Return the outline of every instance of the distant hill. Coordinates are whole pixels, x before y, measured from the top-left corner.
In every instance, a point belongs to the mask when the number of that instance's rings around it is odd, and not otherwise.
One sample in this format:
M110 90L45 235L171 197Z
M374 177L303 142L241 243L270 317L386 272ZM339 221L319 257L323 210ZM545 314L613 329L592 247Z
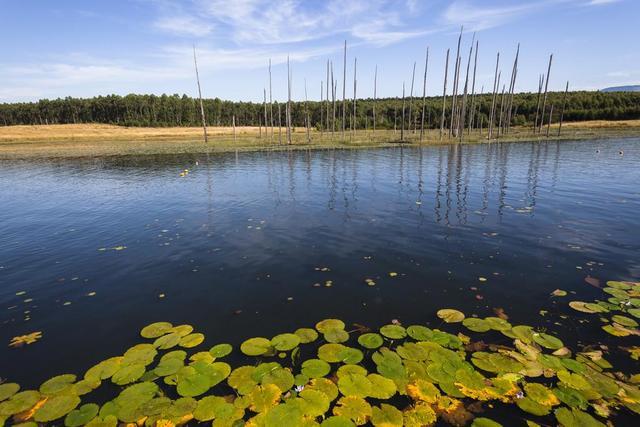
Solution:
M640 92L640 85L629 85L627 86L622 86L610 87L602 89L601 92Z

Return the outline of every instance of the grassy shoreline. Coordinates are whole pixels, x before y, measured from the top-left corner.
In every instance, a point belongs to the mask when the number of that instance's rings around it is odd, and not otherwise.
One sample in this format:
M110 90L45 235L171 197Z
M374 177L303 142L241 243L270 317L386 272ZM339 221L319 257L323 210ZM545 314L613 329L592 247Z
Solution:
M50 158L164 154L196 154L244 151L266 151L324 149L353 149L398 146L401 133L390 130L377 130L374 136L371 130L359 130L353 136L347 131L343 140L340 130L332 137L330 133L311 132L311 144L307 143L306 129L299 128L294 131L291 145L286 144L285 129L282 130L282 145L277 127L271 140L271 131L253 127L238 127L234 138L233 129L228 127L209 127L209 142L205 144L202 137L202 128L191 127L155 128L133 128L99 124L83 124L79 125L0 126L0 159ZM635 137L640 137L640 120L622 121L597 121L565 123L559 137L557 125L551 125L550 137L546 138L546 127L541 135L533 134L530 128L514 127L508 135L490 141L486 139L486 129L481 135L476 131L464 136L462 143L510 142ZM458 143L460 139L444 137L440 139L439 130L428 130L420 143L419 133L406 132L405 144L410 146Z

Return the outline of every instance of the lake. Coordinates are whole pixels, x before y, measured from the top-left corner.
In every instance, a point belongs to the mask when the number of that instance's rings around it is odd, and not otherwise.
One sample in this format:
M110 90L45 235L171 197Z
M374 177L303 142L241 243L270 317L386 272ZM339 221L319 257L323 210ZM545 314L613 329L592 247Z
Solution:
M603 336L597 321L587 325L569 321L553 327L556 317L540 314L541 309L553 314L574 314L565 302L602 298L602 291L584 281L588 277L606 280L638 280L640 273L640 140L634 139L517 143L358 150L304 151L202 155L0 162L0 340L1 377L35 388L46 378L64 372L80 373L106 357L119 354L139 340L139 329L161 319L175 324L188 323L207 336L204 347L225 341L237 346L246 338L292 331L330 317L376 328L393 321L441 326L435 312L445 306L488 317L501 307L513 322L554 328L569 346L596 341L615 345L621 338ZM6 346L12 337L42 330L40 341L17 349ZM627 354L611 354L615 366L632 366ZM557 287L571 293L563 301L549 296ZM624 344L638 344L636 336Z

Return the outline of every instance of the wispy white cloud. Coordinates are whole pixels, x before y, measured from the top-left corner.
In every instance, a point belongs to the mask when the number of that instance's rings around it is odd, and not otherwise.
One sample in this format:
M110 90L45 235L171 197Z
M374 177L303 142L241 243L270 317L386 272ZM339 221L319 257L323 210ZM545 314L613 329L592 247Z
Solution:
M185 15L179 16L164 16L155 21L154 25L157 29L181 36L203 37L212 33L213 25L193 16Z
M458 0L449 5L444 14L444 18L447 23L459 26L464 26L466 30L473 31L479 31L489 29L507 23L539 9L551 2L529 2L518 5L495 6L487 5L485 1L481 3L464 0Z
M605 5L619 2L621 0L591 0L585 4L589 6L594 6Z

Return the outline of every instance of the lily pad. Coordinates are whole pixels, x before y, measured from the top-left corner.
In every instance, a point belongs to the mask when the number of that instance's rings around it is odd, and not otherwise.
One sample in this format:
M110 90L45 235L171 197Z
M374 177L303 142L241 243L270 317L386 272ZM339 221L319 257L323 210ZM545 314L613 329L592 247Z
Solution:
M192 333L182 337L179 342L179 346L185 348L191 348L195 347L203 342L205 337L202 333Z
M146 326L142 329L140 335L145 338L157 338L169 332L169 330L174 326L170 323L166 322L157 322Z
M309 378L320 378L325 376L331 371L331 366L326 361L318 359L310 359L303 362L302 367L302 373Z
M319 332L324 333L328 330L331 329L342 329L346 328L344 322L338 319L326 319L321 321L316 324L316 328Z
M124 385L132 383L138 380L145 372L145 365L141 364L131 364L133 365L122 366L119 370L115 372L111 379L114 384L120 385Z
M556 350L563 347L563 342L559 339L551 335L544 333L533 333L533 340L537 343L543 347L548 348L546 349Z
M384 342L383 337L376 333L366 333L358 336L358 343L364 347L368 349L376 349L380 347Z
M390 324L384 326L380 328L380 333L384 336L391 339L402 339L406 337L407 333L405 328L399 325Z
M634 328L638 326L638 322L628 317L620 315L613 315L611 320L614 322L626 327L629 327Z
M323 334L324 339L328 342L333 343L341 343L345 342L349 340L349 333L343 329L337 328L331 328L326 330Z
M182 335L175 333L169 333L158 338L153 342L154 347L158 348L163 350L172 348L178 345L182 339Z
M339 378L338 383L339 391L345 396L356 396L364 398L370 395L372 388L372 384L365 375L357 374L351 374L349 375L345 375Z
M425 326L419 325L412 325L407 328L407 335L415 340L420 341L427 341L431 339L433 335L433 331Z
M559 424L563 427L605 427L605 425L597 420L587 413L575 408L568 409L568 408L557 408L554 413Z
M294 334L289 333L286 333L275 336L271 341L271 344L276 350L281 351L288 351L292 350L298 346L301 341L299 336Z
M15 394L20 390L20 385L16 383L2 383L4 384L0 384L0 401L3 401L9 398Z
M351 420L357 425L364 425L372 415L372 409L369 403L361 397L353 396L346 396L341 398L333 409L333 413L339 416L343 416Z
M33 407L40 400L41 396L38 391L30 390L22 391L15 394L8 400L0 403L0 416L10 416L27 410Z
M371 422L374 426L387 427L402 427L404 424L403 413L395 407L388 404L381 404L381 406L372 408Z
M219 344L215 345L209 349L209 354L210 354L217 359L226 356L233 351L233 347L229 344L223 343L225 344Z
M41 407L38 408L34 414L34 420L37 422L47 422L56 420L63 417L72 411L80 404L81 400L78 396L66 394L61 394L48 398Z
M476 318L465 318L462 323L468 329L472 331L481 333L489 331L491 329L491 324L484 319Z
M447 323L454 323L461 322L465 319L465 315L461 311L453 309L442 309L437 311L437 316L443 320Z
M300 342L304 344L314 342L318 337L318 332L316 332L316 330L309 328L298 328L294 333L300 338Z
M586 313L600 313L607 312L608 310L596 304L579 301L569 301L569 306L575 310Z
M265 338L259 337L251 338L245 341L241 345L240 350L245 354L249 356L259 356L267 353L272 350L271 345L271 341Z
M97 416L99 410L99 406L93 403L89 403L81 406L77 409L75 409L68 413L66 417L64 422L66 427L79 427L85 425L95 417Z
M53 395L64 391L71 388L73 383L76 381L76 376L72 374L62 374L64 375L59 375L48 380L41 385L39 390L41 394L49 395Z

